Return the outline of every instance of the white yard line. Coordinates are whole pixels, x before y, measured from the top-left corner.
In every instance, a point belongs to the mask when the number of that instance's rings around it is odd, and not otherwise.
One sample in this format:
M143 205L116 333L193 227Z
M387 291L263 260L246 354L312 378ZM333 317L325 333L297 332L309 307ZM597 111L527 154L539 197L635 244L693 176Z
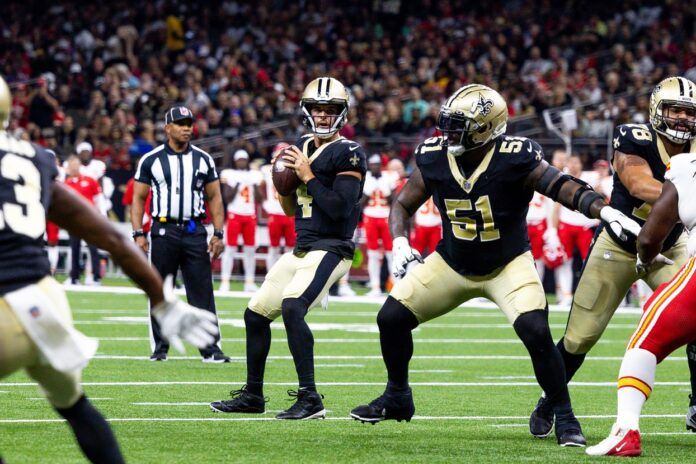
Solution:
M509 344L521 346L522 342L516 338L505 339L501 338L492 338L488 339L478 338L422 338L414 337L414 343L436 344L440 343L457 344ZM315 338L314 341L320 343L379 343L379 337L372 338ZM100 341L127 342L143 342L150 340L146 337L98 337ZM599 344L626 344L628 339L600 339ZM245 343L247 338L232 338L224 337L223 341L227 343ZM287 338L277 338L273 337L273 342L287 342Z
M211 385L225 385L229 386L235 382L228 381L126 381L124 382L82 382L83 386L175 386L192 385L196 386ZM409 382L413 386L450 387L538 387L537 382ZM321 382L318 386L333 387L374 386L384 386L386 382ZM600 382L579 382L571 381L570 386L577 387L607 387L616 388L616 381ZM34 382L5 382L0 384L3 388L37 386ZM690 382L674 381L672 382L655 382L658 387L682 387L690 385ZM297 386L297 381L290 382L265 382L264 385L275 386Z

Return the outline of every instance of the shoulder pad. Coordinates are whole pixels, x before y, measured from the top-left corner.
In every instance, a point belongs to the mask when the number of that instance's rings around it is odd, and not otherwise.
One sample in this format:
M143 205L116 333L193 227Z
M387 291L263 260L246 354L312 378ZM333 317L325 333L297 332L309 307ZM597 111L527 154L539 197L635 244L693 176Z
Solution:
M423 155L427 153L435 151L439 151L443 149L443 145L444 139L440 136L436 137L432 137L425 140L420 144L419 144L415 150L415 156Z
M623 124L618 126L614 129L613 140L613 145L614 149L628 154L633 154L629 149L633 146L638 146L642 147L651 146L654 141L654 135L649 126L645 124Z
M696 176L696 153L683 153L671 157L665 175L665 179L671 181L676 184L679 183L685 183L689 184L693 183Z

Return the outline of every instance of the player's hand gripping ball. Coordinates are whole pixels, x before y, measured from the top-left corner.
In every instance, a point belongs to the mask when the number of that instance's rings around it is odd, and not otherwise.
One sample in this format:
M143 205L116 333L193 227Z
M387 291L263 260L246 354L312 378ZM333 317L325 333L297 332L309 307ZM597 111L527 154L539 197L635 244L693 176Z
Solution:
M290 145L286 144L279 144L275 149L273 153L272 178L273 184L280 195L287 196L292 194L300 186L301 182L294 169L287 167L282 156L285 150Z

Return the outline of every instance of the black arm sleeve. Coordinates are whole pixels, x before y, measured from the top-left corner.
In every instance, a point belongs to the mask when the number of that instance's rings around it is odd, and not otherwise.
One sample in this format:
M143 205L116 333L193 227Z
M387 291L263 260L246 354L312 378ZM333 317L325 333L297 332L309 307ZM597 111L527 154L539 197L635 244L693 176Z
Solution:
M359 201L362 193L360 180L351 175L337 175L331 188L324 186L316 177L310 180L307 184L307 191L312 197L312 202L333 220L342 220L347 218Z

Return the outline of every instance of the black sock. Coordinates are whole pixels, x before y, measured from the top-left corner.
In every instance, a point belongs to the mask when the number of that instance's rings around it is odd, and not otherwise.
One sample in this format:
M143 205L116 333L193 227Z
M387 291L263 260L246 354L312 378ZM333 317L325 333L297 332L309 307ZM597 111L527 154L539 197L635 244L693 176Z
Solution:
M295 365L300 388L305 390L316 391L314 372L314 364L313 351L314 339L311 331L304 318L308 311L307 305L303 300L296 298L285 298L282 303L282 315L287 334L288 343Z
M566 381L568 384L575 374L579 369L583 363L586 356L586 354L573 354L567 351L564 345L564 338L561 338L558 343L557 347L563 358L565 366L565 373Z
M270 328L271 320L247 308L244 314L246 333L247 391L258 396L263 396L263 385L265 366L271 343L271 330Z
M413 341L411 331L418 326L418 321L411 311L393 297L389 296L380 310L377 317L377 322L380 332L380 341L382 354L388 373L388 379L387 390L396 391L402 391L408 389L408 366L413 353Z
M563 359L552 339L548 321L548 312L544 310L535 310L519 316L513 325L517 334L529 352L537 381L551 402L554 406L554 411L563 412L570 410L570 399L565 378Z
M690 400L690 406L696 405L696 343L692 343L687 345L686 349L687 357L687 361L690 373L691 391Z
M112 430L104 418L83 395L71 408L55 409L69 424L72 429L76 439L86 457L93 463L106 464L123 464L124 460Z

